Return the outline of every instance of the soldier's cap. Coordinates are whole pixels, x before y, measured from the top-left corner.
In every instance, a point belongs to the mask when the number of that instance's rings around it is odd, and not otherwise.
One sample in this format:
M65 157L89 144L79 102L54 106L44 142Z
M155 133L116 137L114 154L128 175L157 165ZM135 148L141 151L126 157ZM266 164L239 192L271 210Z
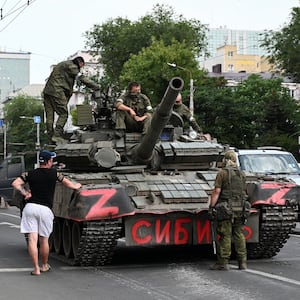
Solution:
M236 156L235 152L233 150L230 150L226 151L224 155L224 159L228 159L232 161L232 162L236 162L237 159Z
M42 150L41 152L40 150L39 158L39 162L41 163L45 163L47 162L52 158L56 157L56 153L55 152L51 152L47 150Z

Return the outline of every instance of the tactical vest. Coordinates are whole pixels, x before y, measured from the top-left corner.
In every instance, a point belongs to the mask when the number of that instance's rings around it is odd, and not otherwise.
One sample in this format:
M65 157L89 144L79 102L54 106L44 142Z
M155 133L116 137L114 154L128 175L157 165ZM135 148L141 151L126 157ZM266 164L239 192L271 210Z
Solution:
M243 209L245 197L243 196L245 195L244 190L244 181L242 173L238 168L230 167L225 167L227 168L223 168L228 172L228 182L226 182L222 188L221 193L219 198L219 202L227 202L234 213L235 212L241 212Z

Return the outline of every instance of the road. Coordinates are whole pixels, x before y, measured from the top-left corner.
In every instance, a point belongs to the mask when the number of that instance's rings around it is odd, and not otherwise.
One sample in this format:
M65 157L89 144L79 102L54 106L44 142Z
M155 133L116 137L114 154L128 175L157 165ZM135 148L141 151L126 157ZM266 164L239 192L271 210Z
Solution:
M212 271L207 269L214 261L210 249L196 248L156 248L130 248L125 246L122 240L118 243L118 247L111 265L97 268L83 268L71 266L50 257L51 272L36 276L29 276L32 268L28 255L24 238L19 232L19 213L17 208L12 207L8 209L0 209L0 234L1 238L0 257L0 274L1 280L0 299L25 299L62 299L66 300L89 299L148 300L195 299L231 299L236 300L299 299L300 277L300 235L293 234L281 251L275 258L263 260L252 260L248 262L248 270L242 272L237 269L235 261L231 261L231 271Z

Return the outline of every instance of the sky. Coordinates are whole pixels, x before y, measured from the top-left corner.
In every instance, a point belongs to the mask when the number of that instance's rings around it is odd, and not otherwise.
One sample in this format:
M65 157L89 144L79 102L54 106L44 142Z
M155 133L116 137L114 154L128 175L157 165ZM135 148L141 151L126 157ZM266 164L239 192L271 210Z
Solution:
M170 5L177 15L181 15L186 19L196 19L212 28L224 26L230 29L259 30L279 30L290 21L291 8L299 6L300 0L232 0L228 1L222 0L142 0L103 0L30 0L27 6L27 0L0 0L0 8L2 12L0 19L0 50L9 52L22 51L31 52L30 75L30 83L44 83L50 72L50 66L66 59L71 55L84 48L85 42L84 33L92 29L93 25L105 23L110 19L121 17L134 21L151 12L156 3ZM23 5L25 9L16 9Z

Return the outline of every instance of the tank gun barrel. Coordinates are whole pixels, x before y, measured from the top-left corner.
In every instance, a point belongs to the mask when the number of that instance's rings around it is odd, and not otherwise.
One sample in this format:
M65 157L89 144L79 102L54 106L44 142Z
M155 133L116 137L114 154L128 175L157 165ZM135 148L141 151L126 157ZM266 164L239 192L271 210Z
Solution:
M170 117L176 98L178 94L182 89L184 85L184 81L179 77L175 77L170 80L165 93L160 103L156 109L152 117L151 123L149 127L147 132L142 139L141 143L136 146L133 150L133 160L141 162L146 162L150 160L152 156L155 145Z

